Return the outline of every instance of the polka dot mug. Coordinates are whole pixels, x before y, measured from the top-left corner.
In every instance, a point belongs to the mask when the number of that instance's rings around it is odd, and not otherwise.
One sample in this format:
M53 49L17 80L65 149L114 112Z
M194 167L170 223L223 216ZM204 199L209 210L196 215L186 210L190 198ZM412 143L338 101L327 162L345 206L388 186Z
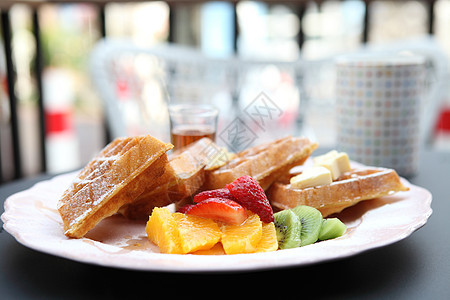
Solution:
M365 55L340 57L336 62L336 75L337 143L339 150L347 152L352 160L358 161L367 165L382 166L396 169L398 173L404 176L411 176L416 172L418 167L420 104L423 93L425 74L425 58L415 55Z

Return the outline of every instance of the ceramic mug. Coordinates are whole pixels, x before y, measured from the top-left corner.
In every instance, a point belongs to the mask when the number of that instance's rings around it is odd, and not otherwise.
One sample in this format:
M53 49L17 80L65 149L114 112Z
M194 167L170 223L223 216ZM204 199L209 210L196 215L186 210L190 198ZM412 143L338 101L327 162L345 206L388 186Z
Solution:
M412 176L417 170L418 166L420 110L421 100L423 95L425 74L425 58L417 55L365 55L340 57L336 62L337 74L336 90L337 122L337 148L348 153L351 159L367 165L388 167L393 168L400 174L404 176Z

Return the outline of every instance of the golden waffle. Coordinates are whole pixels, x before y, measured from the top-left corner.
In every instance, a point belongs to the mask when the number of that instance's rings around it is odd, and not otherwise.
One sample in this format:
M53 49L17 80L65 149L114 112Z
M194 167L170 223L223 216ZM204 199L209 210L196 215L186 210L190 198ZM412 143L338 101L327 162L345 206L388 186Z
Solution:
M164 143L151 136L148 135L130 138L118 138L105 147L78 175L71 185L65 192L58 203L58 209L63 221L65 234L70 237L79 238L83 236L99 222L103 219L117 212L121 206L132 201L142 193L145 188L154 188L154 180L163 174L167 163L166 152L174 146Z
M284 138L268 143L250 148L237 154L237 157L228 162L227 164L211 172L207 172L207 176L204 189L213 189L222 188L227 184L244 175L251 175L262 187L265 190L280 176L285 173L294 166L303 164L304 162L317 147L317 144L304 137L293 137L289 136Z
M203 185L205 178L205 167L212 161L220 161L222 155L227 159L225 152L212 141L208 138L204 138L179 150L169 156L169 162L165 172L158 180L160 186L155 189L148 190L141 195L133 202L124 206L120 209L120 213L131 219L148 219L154 207L161 207L179 201L192 195Z
M302 189L298 189L291 186L287 177L280 181L274 183L267 192L268 198L272 206L276 209L288 209L293 208L299 205L307 205L317 208L322 214L325 217L331 214L340 212L345 208L353 205L361 201L380 197L392 194L399 191L405 191L410 190L402 184L395 170L383 168L372 168L352 170L343 174L335 181L328 185L321 186Z

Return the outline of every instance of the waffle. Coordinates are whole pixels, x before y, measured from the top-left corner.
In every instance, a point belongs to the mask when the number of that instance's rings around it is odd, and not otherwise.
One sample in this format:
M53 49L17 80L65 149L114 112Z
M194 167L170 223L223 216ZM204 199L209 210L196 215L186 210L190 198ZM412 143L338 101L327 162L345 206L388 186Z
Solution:
M290 136L268 143L250 148L237 154L237 157L228 162L227 164L211 172L207 172L207 176L204 189L213 189L222 188L227 184L244 175L250 175L266 190L278 177L287 172L294 166L303 164L304 162L317 147L317 143L312 143L309 139L302 137L294 138Z
M322 214L325 217L331 214L340 212L345 208L353 205L361 201L380 197L392 194L396 192L410 190L402 184L399 177L395 171L391 169L370 167L372 168L354 169L341 175L337 180L328 185L321 186L302 189L293 188L289 183L289 178L285 177L282 181L275 182L267 192L268 199L273 207L277 210L288 209L293 208L299 205L307 205L317 208Z
M209 166L209 162L221 160L219 156L226 153L212 141L206 137L192 144L173 153L169 158L169 163L164 174L158 179L159 187L148 190L141 195L133 202L122 207L119 212L128 218L133 219L148 219L154 207L161 207L181 200L191 196L203 185L205 178L205 166Z
M58 203L58 209L64 224L64 232L68 237L81 238L99 222L103 219L117 212L121 206L134 200L146 189L155 188L155 179L159 177L164 173L167 162L166 152L174 146L164 143L148 135L130 138L118 138L105 147L78 175L71 185L64 193Z

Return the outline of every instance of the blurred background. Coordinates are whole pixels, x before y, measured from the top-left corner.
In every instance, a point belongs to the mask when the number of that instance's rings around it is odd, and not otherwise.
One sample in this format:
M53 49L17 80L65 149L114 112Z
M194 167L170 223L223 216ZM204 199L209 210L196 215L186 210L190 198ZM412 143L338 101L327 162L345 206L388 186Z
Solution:
M305 134L326 147L332 147L335 142L334 123L334 84L333 59L336 55L368 49L399 49L403 47L422 49L430 56L429 85L440 86L428 104L430 111L423 146L450 151L450 91L444 83L449 79L448 60L450 53L450 0L411 0L401 1L326 0L322 1L103 1L1 1L0 6L1 17L0 62L0 182L45 172L56 173L80 168L109 141L124 130L124 134L150 133L167 140L165 107L170 100L213 102L220 110L219 129L224 128L263 91L284 112L274 125L292 134ZM123 118L115 120L110 98L115 98ZM238 65L239 75L227 69L228 62L246 61ZM204 81L205 73L217 87L208 90L209 83ZM104 38L115 42L101 43ZM258 135L267 136L263 129Z

